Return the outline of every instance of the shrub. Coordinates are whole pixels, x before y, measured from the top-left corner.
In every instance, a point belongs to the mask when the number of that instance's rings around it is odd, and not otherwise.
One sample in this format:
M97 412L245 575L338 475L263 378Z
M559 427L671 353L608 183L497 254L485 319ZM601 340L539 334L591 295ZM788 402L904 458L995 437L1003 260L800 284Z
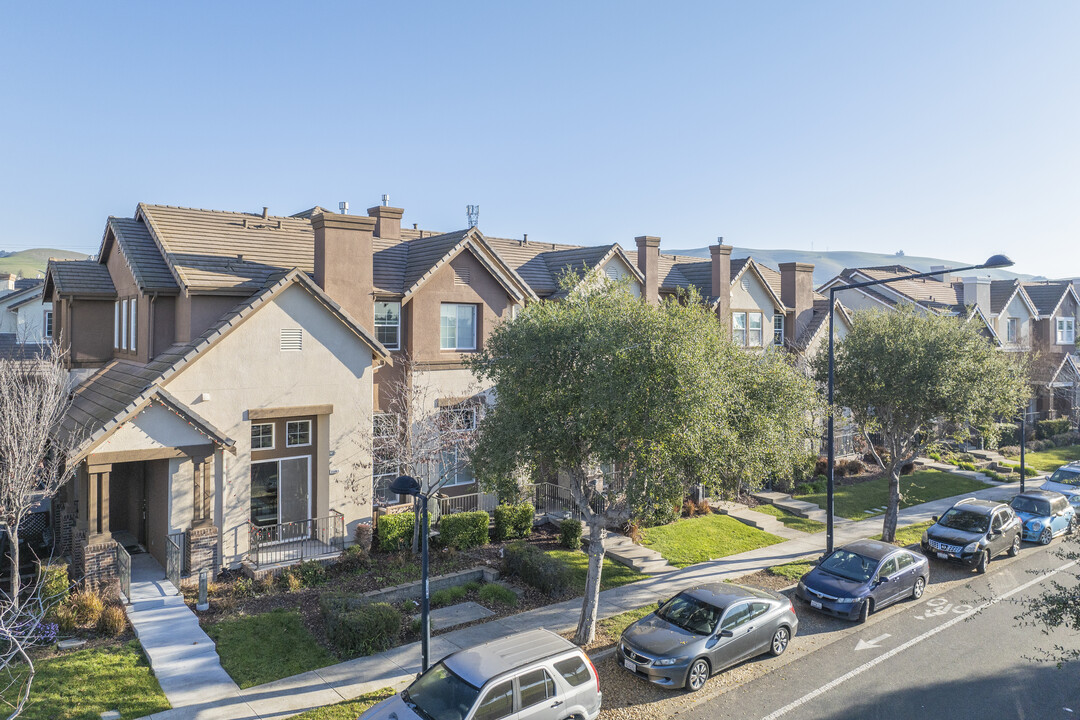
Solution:
M826 491L828 482L826 476L818 476L813 482L801 484L795 488L795 494L799 495L818 494Z
M489 515L483 511L477 511L445 515L441 518L439 528L439 541L441 545L459 550L465 550L488 544L488 535Z
M935 451L928 452L928 457L938 462L942 462L942 458L941 454Z
M958 468L969 471L975 471L976 467L973 463L965 461L960 461L956 464Z
M698 515L707 515L712 514L712 508L707 500L701 500L696 503Z
M583 527L581 522L572 518L566 518L561 521L559 526L560 538L559 542L563 547L573 550L577 550L581 548L581 543Z
M352 545L344 549L337 559L337 565L340 570L351 571L364 567L367 554L359 545Z
M901 475L913 475L915 468L915 464L912 462L902 464L901 469Z
M1070 428L1070 423L1068 418L1060 418L1062 419L1037 421L1036 426L1036 437L1039 439L1046 439L1058 435L1069 432Z
M278 587L285 592L294 592L302 589L303 583L299 575L295 566L287 568L277 576L277 581Z
M559 559L545 553L535 546L520 542L515 542L504 549L503 569L506 573L517 576L524 582L551 596L556 596L562 593L569 587L571 580L570 568Z
M276 588L276 579L272 574L268 573L260 577L256 582L256 586L258 594L266 594L273 593Z
M879 445L874 445L873 448L880 458L882 462L886 465L888 465L891 459L891 455L883 446Z
M70 594L70 582L68 574L68 567L66 563L54 562L40 566L39 574L40 596L44 602L52 604L46 617L53 618L57 608L67 600Z
M235 599L249 598L255 596L255 590L254 585L251 579L245 576L240 576L233 581L230 590L231 596Z
M682 512L683 517L691 518L696 516L697 512L697 504L691 499L688 498L683 501Z
M998 436L997 441L997 446L1007 445L1011 446L1018 445L1020 441L1019 436L1019 429L1017 425L1013 423L995 423L995 431Z
M1080 434L1073 432L1066 432L1054 436L1050 439L1059 447L1065 447L1080 443Z
M815 463L813 475L815 476L820 475L826 475L828 470L828 461L827 457L819 457Z
M82 625L96 626L105 607L105 603L97 593L89 589L85 589L71 595L69 602L77 622Z
M396 514L383 515L379 517L376 528L377 542L379 550L383 552L392 552L405 549L411 545L415 521L415 513L408 512Z
M462 586L454 586L438 590L431 594L430 599L430 603L432 607L439 607L452 604L462 599L466 596L467 592L466 588Z
M325 621L326 634L343 654L350 656L370 655L390 648L402 631L402 617L400 612L389 603L373 603L354 608L349 607L344 596L329 594L320 598L320 605Z
M122 608L116 605L109 605L104 608L99 617L97 624L97 629L100 633L112 637L120 636L126 629L127 625L127 618Z
M848 475L856 475L862 473L864 469L863 463L857 459L851 459L846 461L845 468Z
M489 604L496 604L511 607L517 605L517 595L510 589L502 585L495 583L490 583L483 586L479 592L479 599L483 602Z
M75 611L70 604L64 604L56 607L53 612L53 618L57 624L60 631L65 633L73 631L79 624Z
M971 463L975 461L976 459L972 454L964 452L966 453L960 453L956 456L958 461Z
M500 505L495 508L494 515L494 526L493 539L498 542L510 539L529 537L532 533L535 511L533 505L526 503L515 505Z
M369 523L359 523L354 530L354 545L351 547L357 547L361 553L367 554L371 550L373 534L373 526Z
M843 477L846 473L846 465L842 462L835 462L833 472L835 478Z
M315 587L325 582L327 573L325 568L320 562L313 560L302 562L296 566L296 573L304 587Z

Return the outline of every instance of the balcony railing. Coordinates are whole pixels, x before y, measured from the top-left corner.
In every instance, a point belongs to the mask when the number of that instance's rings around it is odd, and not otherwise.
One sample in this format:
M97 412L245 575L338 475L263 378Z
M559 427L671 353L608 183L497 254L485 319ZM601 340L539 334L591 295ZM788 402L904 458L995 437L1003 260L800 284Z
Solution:
M345 528L344 517L339 511L330 510L330 516L263 526L257 526L249 522L249 548L247 559L255 569L269 565L294 563L318 557L326 557L343 552L345 545Z

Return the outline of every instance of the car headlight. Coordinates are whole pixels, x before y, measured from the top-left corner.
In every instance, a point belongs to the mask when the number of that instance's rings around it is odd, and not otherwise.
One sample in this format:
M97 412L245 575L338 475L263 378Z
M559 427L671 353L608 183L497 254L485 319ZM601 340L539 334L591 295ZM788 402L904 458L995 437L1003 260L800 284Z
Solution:
M676 658L667 658L657 659L654 663L655 666L670 666L675 665L679 663L684 662L689 658L685 657L678 657Z
M1029 524L1029 528L1034 532L1039 532L1043 527L1041 522L1037 521L1033 521Z
M972 553L979 549L979 542L975 541L967 545L963 549L963 553Z
M924 531L921 540L921 544L926 545L928 544L929 538L928 533L925 529Z
M836 602L839 604L851 604L859 601L859 598L841 597L842 598L837 598Z

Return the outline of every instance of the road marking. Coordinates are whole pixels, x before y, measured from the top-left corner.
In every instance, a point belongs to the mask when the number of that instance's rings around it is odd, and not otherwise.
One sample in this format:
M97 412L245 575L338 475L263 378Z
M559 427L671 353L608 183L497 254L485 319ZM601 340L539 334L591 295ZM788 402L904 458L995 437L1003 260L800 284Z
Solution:
M951 611L953 614L963 614L971 611L973 606L966 604L962 604L954 605L944 597L937 597L926 601L924 613L913 617L918 620L929 619L947 614Z
M892 636L887 633L868 641L865 641L860 638L855 648L856 651L874 648L880 648L877 644Z
M1013 589L996 598L987 601L931 629L893 649L865 663L768 715L762 720L775 720L815 698L919 643L963 621L984 609L1045 580L1062 571L1076 565L1076 561L1072 561Z

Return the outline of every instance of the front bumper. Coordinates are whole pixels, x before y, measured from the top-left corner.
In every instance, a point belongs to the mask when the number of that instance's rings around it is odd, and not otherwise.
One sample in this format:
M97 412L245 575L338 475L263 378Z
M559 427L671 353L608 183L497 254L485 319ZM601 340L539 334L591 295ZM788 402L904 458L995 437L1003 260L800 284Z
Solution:
M982 553L982 548L972 553L956 552L944 551L936 549L927 544L921 544L922 553L927 557L965 565L969 567L975 567L978 563L980 557Z
M814 610L846 620L854 620L858 618L865 600L851 603L841 603L817 595L800 583L795 592L795 596Z
M636 656L633 660L624 653L624 641L620 640L616 647L616 658L619 664L636 675L658 685L668 688L680 688L684 686L689 669L690 659L674 665L662 666L655 666L652 658L645 655L631 648L630 651ZM639 662L638 659L647 659L647 662Z

